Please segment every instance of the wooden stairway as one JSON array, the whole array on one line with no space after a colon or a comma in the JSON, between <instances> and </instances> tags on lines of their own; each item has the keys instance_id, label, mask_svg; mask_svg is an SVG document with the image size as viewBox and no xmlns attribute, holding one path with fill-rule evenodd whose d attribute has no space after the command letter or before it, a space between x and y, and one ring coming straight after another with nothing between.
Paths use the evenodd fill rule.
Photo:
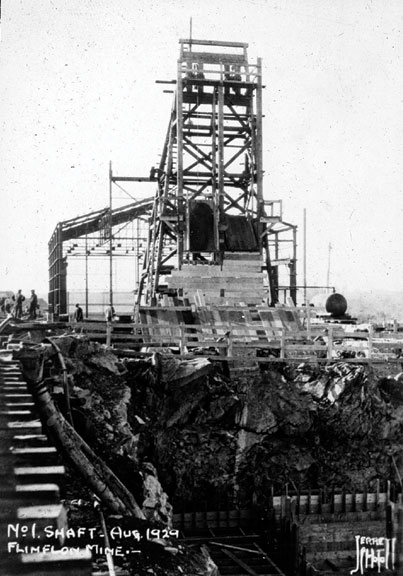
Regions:
<instances>
[{"instance_id":1,"label":"wooden stairway","mask_svg":"<svg viewBox=\"0 0 403 576\"><path fill-rule=\"evenodd\" d=\"M37 415L32 397L24 380L18 363L12 360L12 352L2 351L0 357L0 571L3 576L23 575L38 576L49 574L76 576L91 576L91 553L83 549L62 551L63 543L57 539L47 540L44 531L45 527L56 529L67 528L66 511L60 501L60 487L63 483L64 467L60 464L56 449L49 445L47 438L42 432L42 425Z\"/></svg>"}]
</instances>

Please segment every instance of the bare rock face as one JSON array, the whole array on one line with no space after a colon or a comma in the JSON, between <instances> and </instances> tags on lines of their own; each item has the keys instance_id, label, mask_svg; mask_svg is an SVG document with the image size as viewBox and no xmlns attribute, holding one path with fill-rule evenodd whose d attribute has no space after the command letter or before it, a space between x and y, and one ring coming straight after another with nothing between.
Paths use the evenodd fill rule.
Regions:
<instances>
[{"instance_id":1,"label":"bare rock face","mask_svg":"<svg viewBox=\"0 0 403 576\"><path fill-rule=\"evenodd\" d=\"M394 383L381 383L370 370L361 366L340 363L321 368L302 366L287 377L289 381L278 390L269 384L272 395L270 402L272 412L281 424L263 434L260 441L255 443L245 455L239 473L239 482L246 501L259 500L264 503L271 485L280 489L286 482L291 486L303 488L330 487L362 488L377 479L389 479L397 476L393 468L400 468L403 463L398 456L402 451L402 404L399 399L400 389L393 399L390 393L394 388Z\"/></svg>"},{"instance_id":2,"label":"bare rock face","mask_svg":"<svg viewBox=\"0 0 403 576\"><path fill-rule=\"evenodd\" d=\"M152 464L147 462L142 465L144 499L142 508L145 515L148 520L158 523L162 523L169 527L172 527L172 520L173 510L171 504L169 503L168 496L164 491L158 479L157 470Z\"/></svg>"},{"instance_id":3,"label":"bare rock face","mask_svg":"<svg viewBox=\"0 0 403 576\"><path fill-rule=\"evenodd\" d=\"M377 478L388 479L396 475L396 469L403 475L402 439L403 405L400 378L379 378L367 368L342 362L321 367L304 364L294 369L288 368L281 371L276 366L258 374L230 379L222 374L219 367L202 361L189 362L183 365L178 359L157 355L147 360L119 360L111 351L79 338L59 338L74 385L74 418L86 437L131 489L151 518L168 522L172 512L165 493L175 502L203 505L214 500L218 494L238 495L242 505L248 506L257 499L263 503L272 486L282 488L285 483L303 488L332 487L359 488ZM146 461L150 464L147 470L141 467Z\"/></svg>"},{"instance_id":4,"label":"bare rock face","mask_svg":"<svg viewBox=\"0 0 403 576\"><path fill-rule=\"evenodd\" d=\"M147 458L157 466L167 492L176 500L190 504L196 502L203 503L209 499L209 494L219 488L225 489L232 486L237 440L237 425L242 409L241 399L228 381L212 365L206 371L204 358L196 368L191 378L187 367L186 373L174 369L178 376L168 381L164 376L163 363L151 359L148 363L142 362L142 371L138 362L130 361L125 364L128 370L128 382L132 391L132 406L146 424L139 446L139 454L141 458Z\"/></svg>"},{"instance_id":5,"label":"bare rock face","mask_svg":"<svg viewBox=\"0 0 403 576\"><path fill-rule=\"evenodd\" d=\"M128 382L132 390L132 405L142 409L140 416L147 423L139 447L140 454L158 463L158 469L168 492L182 503L205 505L212 502L219 493L232 495L238 482L237 471L248 465L253 457L253 448L271 439L274 452L281 450L285 457L274 467L279 478L286 478L287 474L280 470L281 466L288 470L287 458L292 447L296 471L305 471L312 465L313 457L306 446L292 446L293 439L297 437L299 444L305 444L303 439L312 427L317 408L310 395L301 391L278 372L266 372L253 379L241 378L231 382L216 370L213 374L203 374L196 379L185 384L175 381L166 382L162 374L158 374L158 366L150 360L148 366L143 365L143 373L139 373L139 364L135 362L125 363L128 370Z\"/></svg>"},{"instance_id":6,"label":"bare rock face","mask_svg":"<svg viewBox=\"0 0 403 576\"><path fill-rule=\"evenodd\" d=\"M86 374L90 375L94 370L103 369L110 374L119 375L125 372L124 366L118 358L113 354L112 350L96 342L91 342L84 337L72 336L64 336L56 339L55 340L63 355L69 368L69 372L73 374Z\"/></svg>"},{"instance_id":7,"label":"bare rock face","mask_svg":"<svg viewBox=\"0 0 403 576\"><path fill-rule=\"evenodd\" d=\"M144 478L137 456L140 431L144 425L143 421L130 411L133 422L133 427L128 420L128 410L131 400L131 389L126 383L126 367L109 349L80 337L59 337L56 342L62 353L69 373L72 413L75 429L92 448L106 463L133 494L139 503L143 502ZM160 520L162 523L164 514L170 506L166 502L166 510L163 510ZM161 496L164 493L160 487Z\"/></svg>"},{"instance_id":8,"label":"bare rock face","mask_svg":"<svg viewBox=\"0 0 403 576\"><path fill-rule=\"evenodd\" d=\"M352 489L378 478L389 478L394 461L400 467L402 406L396 395L392 406L390 393L380 388L378 379L364 367L341 362L323 367L303 365L294 370L288 369L281 373L276 367L256 376L235 378L230 381L216 370L184 384L177 381L167 381L151 361L139 375L139 364L128 365L128 382L132 391L131 403L146 423L139 444L139 453L156 462L165 487L175 501L202 505L213 500L218 493L234 494L235 489L245 507L259 499L264 501L272 486L279 489L287 483L294 487L311 488L335 486ZM138 371L132 379L131 374L134 369Z\"/></svg>"},{"instance_id":9,"label":"bare rock face","mask_svg":"<svg viewBox=\"0 0 403 576\"><path fill-rule=\"evenodd\" d=\"M280 433L286 436L303 436L312 427L312 414L316 409L308 396L300 393L293 383L288 381L280 373L268 371L262 374L261 378L248 383L246 388L245 403L248 408L248 418L241 424L245 429L260 434L273 434Z\"/></svg>"}]
</instances>

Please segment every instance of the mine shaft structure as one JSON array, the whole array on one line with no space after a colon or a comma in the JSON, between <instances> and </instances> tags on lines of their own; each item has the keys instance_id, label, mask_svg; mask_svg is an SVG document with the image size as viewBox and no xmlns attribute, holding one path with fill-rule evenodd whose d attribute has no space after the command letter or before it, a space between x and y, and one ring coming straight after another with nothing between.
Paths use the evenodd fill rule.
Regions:
<instances>
[{"instance_id":1,"label":"mine shaft structure","mask_svg":"<svg viewBox=\"0 0 403 576\"><path fill-rule=\"evenodd\" d=\"M173 268L180 270L190 262L205 262L222 267L227 255L234 252L261 256L263 267L266 270L271 304L277 303L281 288L296 301L296 227L282 221L281 201L266 201L263 196L262 119L262 66L260 58L255 64L249 63L246 43L197 40L180 40L180 52L177 69L176 88L167 132L159 165L153 172L158 184L149 229L148 248L145 256L138 303L155 303L157 294L164 291L163 276ZM285 287L279 284L278 266L285 262L289 272ZM281 259L285 241L291 249L286 259Z\"/></svg>"},{"instance_id":2,"label":"mine shaft structure","mask_svg":"<svg viewBox=\"0 0 403 576\"><path fill-rule=\"evenodd\" d=\"M180 49L176 79L166 82L176 86L166 135L159 163L147 176L118 176L109 171L109 207L58 223L49 242L49 306L56 317L68 311L67 271L69 258L84 259L86 270L89 257L100 256L110 260L104 269L109 271L109 305L113 304L115 287L112 283L113 264L117 257L130 255L138 251L136 263L142 262L141 274L137 275L137 305L158 305L162 294L183 295L194 303L194 293L206 291L198 304L265 304L287 303L287 295L296 303L296 226L283 221L281 200L266 200L263 195L262 122L262 62L249 63L246 43L197 40L179 40ZM112 207L112 187L118 185L120 192L127 183L138 186L143 181L156 186L155 196L140 201L137 192L131 198L135 202L119 207ZM130 225L139 220L148 226L143 249L139 252L139 242L130 231ZM241 282L234 282L241 272L245 288L237 290ZM88 301L88 276L85 272L85 294Z\"/></svg>"}]
</instances>

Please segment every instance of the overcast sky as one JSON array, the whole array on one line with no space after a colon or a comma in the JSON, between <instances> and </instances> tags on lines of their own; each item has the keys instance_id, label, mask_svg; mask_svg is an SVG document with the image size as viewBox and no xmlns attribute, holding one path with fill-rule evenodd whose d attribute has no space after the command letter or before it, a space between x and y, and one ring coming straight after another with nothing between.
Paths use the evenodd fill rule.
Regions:
<instances>
[{"instance_id":1,"label":"overcast sky","mask_svg":"<svg viewBox=\"0 0 403 576\"><path fill-rule=\"evenodd\" d=\"M302 283L302 238L303 208L307 208L308 236L308 284L326 282L329 242L332 246L330 281L341 291L363 289L403 290L402 242L403 122L403 3L399 0L208 0L204 2L188 0L2 0L1 80L1 164L0 255L1 289L48 292L47 244L56 223L108 205L108 164L111 159L115 172L124 175L147 175L162 149L172 100L154 80L175 78L180 39L189 36L189 21L192 16L194 38L248 42L250 60L263 57L264 90L264 194L267 199L284 199L284 219L299 226L299 283Z\"/></svg>"}]
</instances>

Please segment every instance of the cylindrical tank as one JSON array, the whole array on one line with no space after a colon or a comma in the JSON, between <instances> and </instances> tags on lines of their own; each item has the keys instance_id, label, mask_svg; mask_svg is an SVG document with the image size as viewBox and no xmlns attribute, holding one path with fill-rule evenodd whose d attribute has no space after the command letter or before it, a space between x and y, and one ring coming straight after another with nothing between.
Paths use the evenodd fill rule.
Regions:
<instances>
[{"instance_id":1,"label":"cylindrical tank","mask_svg":"<svg viewBox=\"0 0 403 576\"><path fill-rule=\"evenodd\" d=\"M326 303L326 311L331 314L335 318L340 318L344 316L346 312L347 308L347 301L344 296L338 293L333 293L327 298Z\"/></svg>"}]
</instances>

